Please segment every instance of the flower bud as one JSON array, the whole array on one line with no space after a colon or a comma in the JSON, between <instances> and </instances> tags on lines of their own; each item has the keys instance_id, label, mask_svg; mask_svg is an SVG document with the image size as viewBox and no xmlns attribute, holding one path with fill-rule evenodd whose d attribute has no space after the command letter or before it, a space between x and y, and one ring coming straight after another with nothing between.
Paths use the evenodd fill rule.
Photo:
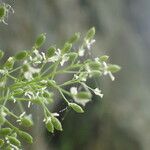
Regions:
<instances>
[{"instance_id":1,"label":"flower bud","mask_svg":"<svg viewBox=\"0 0 150 150\"><path fill-rule=\"evenodd\" d=\"M21 60L27 57L28 53L26 51L22 51L22 52L17 53L15 57L16 60Z\"/></svg>"},{"instance_id":2,"label":"flower bud","mask_svg":"<svg viewBox=\"0 0 150 150\"><path fill-rule=\"evenodd\" d=\"M68 42L72 44L76 42L80 37L80 33L75 33L69 40Z\"/></svg>"},{"instance_id":3,"label":"flower bud","mask_svg":"<svg viewBox=\"0 0 150 150\"><path fill-rule=\"evenodd\" d=\"M91 99L91 93L87 92L83 92L85 91L77 93L76 97L82 100L87 99Z\"/></svg>"},{"instance_id":4,"label":"flower bud","mask_svg":"<svg viewBox=\"0 0 150 150\"><path fill-rule=\"evenodd\" d=\"M38 38L36 40L35 44L35 48L40 48L44 43L46 39L46 35L47 34L43 33L41 34L40 34Z\"/></svg>"},{"instance_id":5,"label":"flower bud","mask_svg":"<svg viewBox=\"0 0 150 150\"><path fill-rule=\"evenodd\" d=\"M4 18L6 14L6 10L4 6L0 6L0 20Z\"/></svg>"},{"instance_id":6,"label":"flower bud","mask_svg":"<svg viewBox=\"0 0 150 150\"><path fill-rule=\"evenodd\" d=\"M69 52L72 47L72 44L67 42L67 44L66 42L62 50L62 52L63 54L68 52L68 50Z\"/></svg>"},{"instance_id":7,"label":"flower bud","mask_svg":"<svg viewBox=\"0 0 150 150\"><path fill-rule=\"evenodd\" d=\"M53 56L56 50L56 49L53 45L51 48L50 46L48 50L47 51L46 57L47 56L49 58Z\"/></svg>"},{"instance_id":8,"label":"flower bud","mask_svg":"<svg viewBox=\"0 0 150 150\"><path fill-rule=\"evenodd\" d=\"M100 57L100 60L102 61L106 61L110 58L108 57L110 56L104 55Z\"/></svg>"},{"instance_id":9,"label":"flower bud","mask_svg":"<svg viewBox=\"0 0 150 150\"><path fill-rule=\"evenodd\" d=\"M8 69L12 69L14 64L14 62L15 62L13 57L9 57L7 61L5 62L4 66Z\"/></svg>"},{"instance_id":10,"label":"flower bud","mask_svg":"<svg viewBox=\"0 0 150 150\"><path fill-rule=\"evenodd\" d=\"M0 59L3 58L4 54L4 53L1 49L0 51Z\"/></svg>"},{"instance_id":11,"label":"flower bud","mask_svg":"<svg viewBox=\"0 0 150 150\"><path fill-rule=\"evenodd\" d=\"M95 34L95 28L93 27L90 29L89 29L85 37L85 40L89 40L93 39L93 38Z\"/></svg>"},{"instance_id":12,"label":"flower bud","mask_svg":"<svg viewBox=\"0 0 150 150\"><path fill-rule=\"evenodd\" d=\"M108 68L109 71L113 73L119 72L118 71L122 68L120 66L116 65L109 65Z\"/></svg>"}]
</instances>

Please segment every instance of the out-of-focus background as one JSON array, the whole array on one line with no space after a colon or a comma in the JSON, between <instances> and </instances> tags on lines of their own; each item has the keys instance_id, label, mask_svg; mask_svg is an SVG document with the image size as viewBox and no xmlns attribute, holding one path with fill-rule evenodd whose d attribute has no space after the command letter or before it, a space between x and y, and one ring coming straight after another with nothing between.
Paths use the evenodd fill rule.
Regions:
<instances>
[{"instance_id":1,"label":"out-of-focus background","mask_svg":"<svg viewBox=\"0 0 150 150\"><path fill-rule=\"evenodd\" d=\"M47 46L54 44L61 46L63 42L75 32L78 31L84 34L90 27L95 26L97 31L96 38L97 42L92 51L94 56L104 53L111 56L111 62L121 65L122 69L116 76L116 81L112 83L108 77L101 82L100 86L105 95L103 99L93 98L93 101L86 106L84 115L80 115L73 112L68 113L62 123L65 130L61 133L56 133L52 135L48 133L39 121L37 123L38 126L34 129L33 134L36 138L34 144L26 148L29 150L109 150L150 150L150 81L149 77L150 71L150 15L150 0L26 0L22 1L18 0L2 0L11 4L15 11L15 15L10 15L8 19L8 25L0 24L0 49L3 49L9 56L20 50L31 48L38 34L45 32L47 33Z\"/></svg>"}]
</instances>

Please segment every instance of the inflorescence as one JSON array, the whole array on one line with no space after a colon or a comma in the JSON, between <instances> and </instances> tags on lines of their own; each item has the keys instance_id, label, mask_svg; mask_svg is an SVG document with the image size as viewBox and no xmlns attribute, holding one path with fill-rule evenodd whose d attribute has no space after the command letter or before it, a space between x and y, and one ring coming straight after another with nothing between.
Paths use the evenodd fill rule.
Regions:
<instances>
[{"instance_id":1,"label":"inflorescence","mask_svg":"<svg viewBox=\"0 0 150 150\"><path fill-rule=\"evenodd\" d=\"M102 98L104 93L97 87L93 88L87 85L87 80L96 76L100 77L108 74L113 82L115 78L112 74L120 70L120 67L116 65L108 63L109 56L105 55L92 59L83 59L85 54L89 51L91 51L92 46L95 42L94 36L95 34L95 28L91 28L87 33L84 38L82 43L79 47L74 50L74 44L79 41L80 37L80 33L76 33L66 42L62 48L58 48L55 46L50 46L46 51L41 51L41 47L45 42L46 38L46 34L41 34L37 39L32 49L30 50L25 50L18 53L14 56L8 58L0 68L0 147L3 149L20 150L22 146L20 140L21 138L29 143L33 142L32 136L28 133L22 130L22 127L30 127L34 125L33 118L32 114L27 114L27 109L31 109L33 105L37 105L42 108L43 112L43 122L48 131L52 133L54 132L54 129L61 131L63 130L62 125L58 118L59 113L50 111L48 106L52 104L55 98L54 95L54 90L59 92L67 107L73 110L78 113L83 113L84 111L83 107L92 99L92 93ZM5 5L5 10L2 10L3 4L0 7L0 13L1 21L4 22L5 18L1 17L4 15L6 17L9 10L9 7ZM71 75L71 79L61 83L57 80L57 76L63 75L67 74ZM19 112L12 111L9 106L10 103L16 107L21 108ZM2 59L4 55L4 51L0 50L0 59ZM27 106L24 109L24 105Z\"/></svg>"}]
</instances>

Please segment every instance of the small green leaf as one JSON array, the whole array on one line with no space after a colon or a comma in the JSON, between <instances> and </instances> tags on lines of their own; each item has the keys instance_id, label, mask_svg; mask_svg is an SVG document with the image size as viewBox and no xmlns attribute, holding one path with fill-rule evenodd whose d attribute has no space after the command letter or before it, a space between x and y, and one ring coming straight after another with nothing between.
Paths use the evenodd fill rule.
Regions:
<instances>
[{"instance_id":1,"label":"small green leaf","mask_svg":"<svg viewBox=\"0 0 150 150\"><path fill-rule=\"evenodd\" d=\"M18 53L17 53L15 57L15 59L20 60L25 59L26 58L28 54L27 51L23 51Z\"/></svg>"},{"instance_id":2,"label":"small green leaf","mask_svg":"<svg viewBox=\"0 0 150 150\"><path fill-rule=\"evenodd\" d=\"M4 55L4 53L1 49L0 51L0 59L2 59Z\"/></svg>"},{"instance_id":3,"label":"small green leaf","mask_svg":"<svg viewBox=\"0 0 150 150\"><path fill-rule=\"evenodd\" d=\"M78 105L75 103L69 103L69 105L72 109L78 113L83 113L84 112L82 108Z\"/></svg>"},{"instance_id":4,"label":"small green leaf","mask_svg":"<svg viewBox=\"0 0 150 150\"><path fill-rule=\"evenodd\" d=\"M47 34L43 33L41 34L40 34L38 38L36 40L35 44L35 48L40 48L44 43L46 39L46 35Z\"/></svg>"},{"instance_id":5,"label":"small green leaf","mask_svg":"<svg viewBox=\"0 0 150 150\"><path fill-rule=\"evenodd\" d=\"M117 65L112 65L112 64L108 66L108 70L113 73L114 73L118 72L121 68L121 67Z\"/></svg>"},{"instance_id":6,"label":"small green leaf","mask_svg":"<svg viewBox=\"0 0 150 150\"><path fill-rule=\"evenodd\" d=\"M53 133L54 131L54 126L50 120L46 123L46 127L49 132Z\"/></svg>"},{"instance_id":7,"label":"small green leaf","mask_svg":"<svg viewBox=\"0 0 150 150\"><path fill-rule=\"evenodd\" d=\"M64 130L62 128L61 122L55 117L50 118L52 119L52 123L54 126L54 128L60 131Z\"/></svg>"},{"instance_id":8,"label":"small green leaf","mask_svg":"<svg viewBox=\"0 0 150 150\"><path fill-rule=\"evenodd\" d=\"M26 132L22 131L19 131L18 134L20 137L28 143L30 144L33 143L33 139L31 135Z\"/></svg>"}]
</instances>

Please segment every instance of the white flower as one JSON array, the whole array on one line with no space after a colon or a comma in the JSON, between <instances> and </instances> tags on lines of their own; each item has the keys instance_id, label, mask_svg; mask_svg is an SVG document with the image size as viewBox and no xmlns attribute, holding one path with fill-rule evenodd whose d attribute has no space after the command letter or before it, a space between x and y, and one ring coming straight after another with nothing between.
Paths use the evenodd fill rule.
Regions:
<instances>
[{"instance_id":1,"label":"white flower","mask_svg":"<svg viewBox=\"0 0 150 150\"><path fill-rule=\"evenodd\" d=\"M89 51L91 48L91 47L96 41L97 40L93 39L90 41L86 40L86 45Z\"/></svg>"},{"instance_id":2,"label":"white flower","mask_svg":"<svg viewBox=\"0 0 150 150\"><path fill-rule=\"evenodd\" d=\"M19 119L16 120L16 122L21 122L22 117L24 116L26 112L24 112L20 114Z\"/></svg>"},{"instance_id":3,"label":"white flower","mask_svg":"<svg viewBox=\"0 0 150 150\"><path fill-rule=\"evenodd\" d=\"M58 117L60 115L57 113L52 113L53 116Z\"/></svg>"},{"instance_id":4,"label":"white flower","mask_svg":"<svg viewBox=\"0 0 150 150\"><path fill-rule=\"evenodd\" d=\"M70 90L71 94L75 95L79 92L77 92L77 87L71 87Z\"/></svg>"},{"instance_id":5,"label":"white flower","mask_svg":"<svg viewBox=\"0 0 150 150\"><path fill-rule=\"evenodd\" d=\"M45 61L46 60L46 56L44 52L41 52L43 60Z\"/></svg>"},{"instance_id":6,"label":"white flower","mask_svg":"<svg viewBox=\"0 0 150 150\"><path fill-rule=\"evenodd\" d=\"M55 54L57 54L53 56L48 59L48 62L55 62L59 60L61 56L61 50L59 49L58 48L56 52L55 50Z\"/></svg>"},{"instance_id":7,"label":"white flower","mask_svg":"<svg viewBox=\"0 0 150 150\"><path fill-rule=\"evenodd\" d=\"M47 124L50 120L51 122L51 117L46 117L48 118L44 118L43 122L45 122Z\"/></svg>"},{"instance_id":8,"label":"white flower","mask_svg":"<svg viewBox=\"0 0 150 150\"><path fill-rule=\"evenodd\" d=\"M61 66L63 66L65 62L66 62L70 59L69 58L65 53L62 57L62 59L60 63Z\"/></svg>"},{"instance_id":9,"label":"white flower","mask_svg":"<svg viewBox=\"0 0 150 150\"><path fill-rule=\"evenodd\" d=\"M75 74L74 73L74 78L77 79L79 79L79 76Z\"/></svg>"},{"instance_id":10,"label":"white flower","mask_svg":"<svg viewBox=\"0 0 150 150\"><path fill-rule=\"evenodd\" d=\"M28 103L28 107L29 109L31 105L31 101L29 101Z\"/></svg>"},{"instance_id":11,"label":"white flower","mask_svg":"<svg viewBox=\"0 0 150 150\"><path fill-rule=\"evenodd\" d=\"M79 56L82 57L84 56L85 50L86 49L80 48L78 52Z\"/></svg>"},{"instance_id":12,"label":"white flower","mask_svg":"<svg viewBox=\"0 0 150 150\"><path fill-rule=\"evenodd\" d=\"M4 87L6 83L6 81L4 80L2 81L0 81L0 87Z\"/></svg>"},{"instance_id":13,"label":"white flower","mask_svg":"<svg viewBox=\"0 0 150 150\"><path fill-rule=\"evenodd\" d=\"M8 70L6 69L0 69L0 74L4 75L8 73Z\"/></svg>"},{"instance_id":14,"label":"white flower","mask_svg":"<svg viewBox=\"0 0 150 150\"><path fill-rule=\"evenodd\" d=\"M45 84L47 83L47 80L41 80L40 83Z\"/></svg>"},{"instance_id":15,"label":"white flower","mask_svg":"<svg viewBox=\"0 0 150 150\"><path fill-rule=\"evenodd\" d=\"M40 69L39 68L35 68L30 66L28 67L28 71L24 72L24 76L26 80L27 79L29 81L31 81L33 78L33 74L41 72L40 71Z\"/></svg>"},{"instance_id":16,"label":"white flower","mask_svg":"<svg viewBox=\"0 0 150 150\"><path fill-rule=\"evenodd\" d=\"M95 88L93 92L97 95L101 97L102 99L103 95L104 94L102 94L100 89L99 88Z\"/></svg>"},{"instance_id":17,"label":"white flower","mask_svg":"<svg viewBox=\"0 0 150 150\"><path fill-rule=\"evenodd\" d=\"M34 93L30 91L26 91L28 92L25 92L24 96L26 96L30 99L34 98L32 99L34 99L35 97Z\"/></svg>"},{"instance_id":18,"label":"white flower","mask_svg":"<svg viewBox=\"0 0 150 150\"><path fill-rule=\"evenodd\" d=\"M111 71L108 70L108 66L107 66L106 62L103 62L104 68L104 75L107 75L108 74L113 82L115 79L115 78L111 72Z\"/></svg>"},{"instance_id":19,"label":"white flower","mask_svg":"<svg viewBox=\"0 0 150 150\"><path fill-rule=\"evenodd\" d=\"M87 65L86 63L85 68L90 75L92 72L88 64Z\"/></svg>"}]
</instances>

